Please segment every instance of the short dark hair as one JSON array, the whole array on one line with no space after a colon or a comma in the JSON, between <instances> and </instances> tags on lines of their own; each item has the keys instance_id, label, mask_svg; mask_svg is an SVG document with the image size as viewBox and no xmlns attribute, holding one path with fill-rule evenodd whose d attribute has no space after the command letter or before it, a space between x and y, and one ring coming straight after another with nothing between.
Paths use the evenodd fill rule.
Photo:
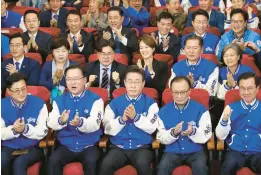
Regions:
<instances>
[{"instance_id":1,"label":"short dark hair","mask_svg":"<svg viewBox=\"0 0 261 175\"><path fill-rule=\"evenodd\" d=\"M36 15L38 19L39 22L40 20L39 13L37 11L33 10L27 10L26 12L25 10L24 17L24 23L26 19L26 15L29 14L31 14L32 13Z\"/></svg>"},{"instance_id":2,"label":"short dark hair","mask_svg":"<svg viewBox=\"0 0 261 175\"><path fill-rule=\"evenodd\" d=\"M73 15L78 15L81 20L82 18L80 11L76 10L70 10L67 15L66 18L67 21L68 16L72 14Z\"/></svg>"},{"instance_id":3,"label":"short dark hair","mask_svg":"<svg viewBox=\"0 0 261 175\"><path fill-rule=\"evenodd\" d=\"M191 35L190 35L185 39L184 44L185 46L187 42L189 40L198 40L199 42L199 44L202 48L203 46L203 39L200 37L194 34Z\"/></svg>"},{"instance_id":4,"label":"short dark hair","mask_svg":"<svg viewBox=\"0 0 261 175\"><path fill-rule=\"evenodd\" d=\"M114 7L110 7L107 12L108 15L110 11L118 11L120 15L120 16L124 16L123 11L120 7L116 6L112 6Z\"/></svg>"},{"instance_id":5,"label":"short dark hair","mask_svg":"<svg viewBox=\"0 0 261 175\"><path fill-rule=\"evenodd\" d=\"M86 77L85 75L85 71L83 67L78 64L74 65L72 65L66 68L64 74L66 76L68 71L74 69L79 69L82 73L83 76Z\"/></svg>"},{"instance_id":6,"label":"short dark hair","mask_svg":"<svg viewBox=\"0 0 261 175\"><path fill-rule=\"evenodd\" d=\"M159 23L161 20L162 19L171 19L172 23L171 21L172 24L174 20L173 17L169 12L164 11L162 12L161 12L157 20Z\"/></svg>"},{"instance_id":7,"label":"short dark hair","mask_svg":"<svg viewBox=\"0 0 261 175\"><path fill-rule=\"evenodd\" d=\"M25 43L25 40L23 36L21 35L23 34L17 33L14 34L10 36L9 44L10 44L12 39L17 38L21 38L24 46L25 45L28 43Z\"/></svg>"},{"instance_id":8,"label":"short dark hair","mask_svg":"<svg viewBox=\"0 0 261 175\"><path fill-rule=\"evenodd\" d=\"M6 88L10 89L14 83L21 81L19 80L24 80L26 82L27 80L24 74L20 73L14 73L10 75L9 75L5 81L6 83Z\"/></svg>"},{"instance_id":9,"label":"short dark hair","mask_svg":"<svg viewBox=\"0 0 261 175\"><path fill-rule=\"evenodd\" d=\"M184 76L178 76L174 77L171 81L170 86L171 89L173 83L175 82L179 82L183 80L186 81L189 87L190 90L192 87L190 80L189 81L188 77Z\"/></svg>"},{"instance_id":10,"label":"short dark hair","mask_svg":"<svg viewBox=\"0 0 261 175\"><path fill-rule=\"evenodd\" d=\"M108 46L112 48L114 51L115 49L114 43L110 40L107 40L103 39L98 42L97 43L97 47L96 47L98 52L102 52L102 50L103 48Z\"/></svg>"},{"instance_id":11,"label":"short dark hair","mask_svg":"<svg viewBox=\"0 0 261 175\"><path fill-rule=\"evenodd\" d=\"M208 12L202 9L198 9L198 10L192 13L192 21L194 21L197 15L202 15L206 17L207 19L208 20L209 20L209 16Z\"/></svg>"},{"instance_id":12,"label":"short dark hair","mask_svg":"<svg viewBox=\"0 0 261 175\"><path fill-rule=\"evenodd\" d=\"M58 38L54 40L53 39L51 46L51 48L49 49L53 50L59 48L63 46L69 51L70 49L70 45L68 41L66 40L68 39L62 38Z\"/></svg>"},{"instance_id":13,"label":"short dark hair","mask_svg":"<svg viewBox=\"0 0 261 175\"><path fill-rule=\"evenodd\" d=\"M230 18L232 18L232 16L236 14L240 14L244 17L244 21L248 21L249 15L248 17L248 13L244 10L239 8L235 8L237 9L234 9L231 11Z\"/></svg>"},{"instance_id":14,"label":"short dark hair","mask_svg":"<svg viewBox=\"0 0 261 175\"><path fill-rule=\"evenodd\" d=\"M145 71L137 66L138 65L130 65L127 69L125 73L124 79L126 80L127 75L130 73L137 73L141 75L142 77L142 81L146 80L145 79Z\"/></svg>"},{"instance_id":15,"label":"short dark hair","mask_svg":"<svg viewBox=\"0 0 261 175\"><path fill-rule=\"evenodd\" d=\"M257 77L255 73L251 72L246 72L242 74L239 76L238 82L237 80L238 83L238 87L239 85L241 80L246 80L252 78L254 78L256 87L258 87L260 84L260 78L258 76Z\"/></svg>"}]
</instances>

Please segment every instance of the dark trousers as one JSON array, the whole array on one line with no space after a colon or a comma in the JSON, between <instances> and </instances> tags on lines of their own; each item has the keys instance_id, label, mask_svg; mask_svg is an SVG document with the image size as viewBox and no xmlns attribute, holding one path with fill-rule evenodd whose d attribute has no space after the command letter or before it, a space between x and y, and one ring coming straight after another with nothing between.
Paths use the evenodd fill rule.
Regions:
<instances>
[{"instance_id":1,"label":"dark trousers","mask_svg":"<svg viewBox=\"0 0 261 175\"><path fill-rule=\"evenodd\" d=\"M178 167L184 164L185 164L189 165L192 169L192 174L195 175L206 175L208 174L207 157L204 151L200 151L198 152L197 152L189 154L180 154L168 153L164 153L159 165L158 168L157 174L160 175L171 175L173 170Z\"/></svg>"},{"instance_id":2,"label":"dark trousers","mask_svg":"<svg viewBox=\"0 0 261 175\"><path fill-rule=\"evenodd\" d=\"M241 169L242 167L246 166L256 173L261 173L261 153L253 154L248 154L242 153L235 151L227 151L225 155L225 159L223 164L222 165L221 170L221 174L224 175L236 175L237 171Z\"/></svg>"},{"instance_id":3,"label":"dark trousers","mask_svg":"<svg viewBox=\"0 0 261 175\"><path fill-rule=\"evenodd\" d=\"M17 156L12 155L13 151L15 151L15 149L3 146L1 152L1 168L2 166L1 174L6 175L12 174L10 173L13 172L13 175L26 175L27 173L27 168L29 167L40 160L43 156L43 150L37 147L33 147L29 148L29 152L26 154L21 155ZM11 170L12 168L12 172Z\"/></svg>"},{"instance_id":4,"label":"dark trousers","mask_svg":"<svg viewBox=\"0 0 261 175\"><path fill-rule=\"evenodd\" d=\"M48 175L62 175L63 173L63 167L67 164L73 162L81 162L83 167L84 173L86 175L96 175L97 163L98 160L100 156L100 151L97 146L92 146L84 149L83 151L79 152L74 152L70 150L65 146L60 145L57 148L52 154L49 160L48 165Z\"/></svg>"},{"instance_id":5,"label":"dark trousers","mask_svg":"<svg viewBox=\"0 0 261 175\"><path fill-rule=\"evenodd\" d=\"M153 152L150 150L146 148L141 148L133 150L125 150L118 148L116 146L111 149L110 149L108 153L103 160L101 166L99 175L113 175L115 171L123 167L127 164L130 163L136 170L138 174L139 175L152 175L152 170L150 167L150 165L153 159Z\"/></svg>"}]
</instances>

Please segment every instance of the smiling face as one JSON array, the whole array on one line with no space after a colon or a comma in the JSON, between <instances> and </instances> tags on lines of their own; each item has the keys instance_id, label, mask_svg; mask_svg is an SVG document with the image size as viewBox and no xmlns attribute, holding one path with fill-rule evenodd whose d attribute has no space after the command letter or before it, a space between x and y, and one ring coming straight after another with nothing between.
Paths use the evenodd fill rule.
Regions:
<instances>
[{"instance_id":1,"label":"smiling face","mask_svg":"<svg viewBox=\"0 0 261 175\"><path fill-rule=\"evenodd\" d=\"M147 59L153 57L153 54L155 50L155 48L152 48L147 45L142 41L141 41L139 45L140 47L140 52L142 56L143 59Z\"/></svg>"},{"instance_id":2,"label":"smiling face","mask_svg":"<svg viewBox=\"0 0 261 175\"><path fill-rule=\"evenodd\" d=\"M135 98L142 93L142 90L145 84L145 81L142 80L142 75L138 73L134 72L129 72L126 76L126 80L125 78L124 83L126 88L127 94L130 97Z\"/></svg>"},{"instance_id":3,"label":"smiling face","mask_svg":"<svg viewBox=\"0 0 261 175\"><path fill-rule=\"evenodd\" d=\"M140 10L142 7L142 0L129 0L129 5L137 11L141 11Z\"/></svg>"},{"instance_id":4,"label":"smiling face","mask_svg":"<svg viewBox=\"0 0 261 175\"><path fill-rule=\"evenodd\" d=\"M213 4L213 0L200 0L198 1L200 9L206 10L208 13L210 11L211 7Z\"/></svg>"},{"instance_id":5,"label":"smiling face","mask_svg":"<svg viewBox=\"0 0 261 175\"><path fill-rule=\"evenodd\" d=\"M208 26L208 20L206 16L202 15L196 15L196 16L194 20L193 22L192 20L192 24L194 28L196 33L199 35L201 35L205 33Z\"/></svg>"},{"instance_id":6,"label":"smiling face","mask_svg":"<svg viewBox=\"0 0 261 175\"><path fill-rule=\"evenodd\" d=\"M239 85L239 90L241 98L247 103L249 104L253 102L253 101L256 97L258 92L259 86L257 88L255 84L255 79L253 78L247 78L249 79L244 79L240 80Z\"/></svg>"},{"instance_id":7,"label":"smiling face","mask_svg":"<svg viewBox=\"0 0 261 175\"><path fill-rule=\"evenodd\" d=\"M194 39L190 39L189 41L188 39L185 45L184 50L185 54L189 61L194 62L196 62L200 57L203 52L203 48L200 46L199 41L200 40Z\"/></svg>"},{"instance_id":8,"label":"smiling face","mask_svg":"<svg viewBox=\"0 0 261 175\"><path fill-rule=\"evenodd\" d=\"M172 20L173 19L170 18L166 19L161 19L161 20L157 22L158 29L161 35L167 35L173 27Z\"/></svg>"},{"instance_id":9,"label":"smiling face","mask_svg":"<svg viewBox=\"0 0 261 175\"><path fill-rule=\"evenodd\" d=\"M23 41L21 37L16 37L18 38L13 38L10 42L10 51L14 59L18 60L22 58L24 55L24 48L25 50L23 43Z\"/></svg>"},{"instance_id":10,"label":"smiling face","mask_svg":"<svg viewBox=\"0 0 261 175\"><path fill-rule=\"evenodd\" d=\"M25 26L28 32L32 33L36 33L38 31L40 24L40 22L36 14L32 13L30 13L26 15L25 18Z\"/></svg>"},{"instance_id":11,"label":"smiling face","mask_svg":"<svg viewBox=\"0 0 261 175\"><path fill-rule=\"evenodd\" d=\"M87 81L86 77L84 76L80 69L76 68L75 69L71 69L67 71L66 76L66 84L69 91L70 92L74 95L80 95L84 90L85 89L85 85Z\"/></svg>"},{"instance_id":12,"label":"smiling face","mask_svg":"<svg viewBox=\"0 0 261 175\"><path fill-rule=\"evenodd\" d=\"M112 64L112 63L114 59L114 53L113 49L109 46L105 46L107 47L103 47L100 53L99 51L98 54L99 61L103 66L107 67Z\"/></svg>"},{"instance_id":13,"label":"smiling face","mask_svg":"<svg viewBox=\"0 0 261 175\"><path fill-rule=\"evenodd\" d=\"M6 14L7 3L3 0L1 0L1 16L5 16Z\"/></svg>"},{"instance_id":14,"label":"smiling face","mask_svg":"<svg viewBox=\"0 0 261 175\"><path fill-rule=\"evenodd\" d=\"M70 14L69 16L68 14L67 21L67 25L71 33L72 32L74 34L78 33L80 30L82 25L82 21L78 15L74 14Z\"/></svg>"},{"instance_id":15,"label":"smiling face","mask_svg":"<svg viewBox=\"0 0 261 175\"><path fill-rule=\"evenodd\" d=\"M239 8L243 8L244 6L244 0L232 0L231 3L232 1L232 6L234 9Z\"/></svg>"},{"instance_id":16,"label":"smiling face","mask_svg":"<svg viewBox=\"0 0 261 175\"><path fill-rule=\"evenodd\" d=\"M123 15L122 17L118 11L110 11L108 14L108 21L109 25L111 28L115 28L120 29L122 25L124 19Z\"/></svg>"},{"instance_id":17,"label":"smiling face","mask_svg":"<svg viewBox=\"0 0 261 175\"><path fill-rule=\"evenodd\" d=\"M231 18L231 27L235 34L239 34L239 35L244 33L245 30L247 25L247 21L244 21L244 18L242 14L238 13L236 14L234 14Z\"/></svg>"},{"instance_id":18,"label":"smiling face","mask_svg":"<svg viewBox=\"0 0 261 175\"><path fill-rule=\"evenodd\" d=\"M62 4L61 0L51 0L49 1L48 1L50 8L52 12L57 13L61 7L62 5Z\"/></svg>"},{"instance_id":19,"label":"smiling face","mask_svg":"<svg viewBox=\"0 0 261 175\"><path fill-rule=\"evenodd\" d=\"M99 0L90 0L89 3L89 9L91 13L95 13L97 9L98 11L100 7L101 9L102 4L100 4Z\"/></svg>"},{"instance_id":20,"label":"smiling face","mask_svg":"<svg viewBox=\"0 0 261 175\"><path fill-rule=\"evenodd\" d=\"M190 93L190 89L188 83L184 80L179 80L181 81L173 82L171 86L172 94L173 99L176 104L180 105L184 105L188 101Z\"/></svg>"},{"instance_id":21,"label":"smiling face","mask_svg":"<svg viewBox=\"0 0 261 175\"><path fill-rule=\"evenodd\" d=\"M169 0L169 4L166 4L166 6L168 10L168 12L178 13L181 7L181 5L179 1L180 0Z\"/></svg>"},{"instance_id":22,"label":"smiling face","mask_svg":"<svg viewBox=\"0 0 261 175\"><path fill-rule=\"evenodd\" d=\"M20 81L13 83L11 87L7 89L8 94L12 97L15 102L19 103L23 103L25 100L27 96L27 89L26 84L24 80L20 80Z\"/></svg>"},{"instance_id":23,"label":"smiling face","mask_svg":"<svg viewBox=\"0 0 261 175\"><path fill-rule=\"evenodd\" d=\"M240 55L238 55L236 50L232 48L230 48L224 53L223 57L224 63L229 67L233 67L238 65L238 62L240 58Z\"/></svg>"},{"instance_id":24,"label":"smiling face","mask_svg":"<svg viewBox=\"0 0 261 175\"><path fill-rule=\"evenodd\" d=\"M62 46L62 47L55 49L53 49L52 54L53 52L54 59L56 63L60 63L64 64L68 59L69 54L69 50L67 50L65 46Z\"/></svg>"}]
</instances>

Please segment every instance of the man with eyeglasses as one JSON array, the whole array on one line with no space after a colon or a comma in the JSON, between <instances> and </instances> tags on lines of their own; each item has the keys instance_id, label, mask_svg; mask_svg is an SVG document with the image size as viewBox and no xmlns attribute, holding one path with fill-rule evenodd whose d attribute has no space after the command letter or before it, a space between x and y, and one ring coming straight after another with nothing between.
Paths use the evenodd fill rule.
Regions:
<instances>
[{"instance_id":1,"label":"man with eyeglasses","mask_svg":"<svg viewBox=\"0 0 261 175\"><path fill-rule=\"evenodd\" d=\"M43 156L43 150L38 147L38 142L46 136L48 131L46 124L48 116L48 111L45 102L41 98L31 95L27 95L26 80L25 76L19 73L12 73L6 80L6 86L9 97L5 98L1 100L1 147L1 174L10 175L12 171L14 175L27 175L27 168L37 162L40 161Z\"/></svg>"},{"instance_id":2,"label":"man with eyeglasses","mask_svg":"<svg viewBox=\"0 0 261 175\"><path fill-rule=\"evenodd\" d=\"M260 116L261 112L261 101L257 99L257 95L259 90L260 82L260 78L253 73L248 72L241 75L238 82L239 90L240 100L226 106L221 117L218 125L216 128L216 136L220 139L226 142L228 147L228 151L226 152L224 161L221 167L221 175L236 175L237 171L246 166L250 168L254 173L261 173L261 120Z\"/></svg>"},{"instance_id":3,"label":"man with eyeglasses","mask_svg":"<svg viewBox=\"0 0 261 175\"><path fill-rule=\"evenodd\" d=\"M13 57L5 60L2 63L1 72L2 94L4 94L5 90L5 81L9 75L10 75L17 72L24 74L27 79L27 85L38 85L38 83L40 75L40 65L37 61L27 57L24 54L24 50L26 46L23 39L22 35L18 33L19 34L15 34L10 37L9 45L11 53Z\"/></svg>"},{"instance_id":4,"label":"man with eyeglasses","mask_svg":"<svg viewBox=\"0 0 261 175\"><path fill-rule=\"evenodd\" d=\"M93 62L89 62L85 67L85 70L88 83L88 87L99 87L107 89L110 97L112 96L112 92L116 89L124 86L123 80L125 71L127 67L124 65L115 61L114 60L114 47L113 43L107 40L103 40L99 43L98 52L98 60Z\"/></svg>"},{"instance_id":5,"label":"man with eyeglasses","mask_svg":"<svg viewBox=\"0 0 261 175\"><path fill-rule=\"evenodd\" d=\"M203 39L204 47L203 53L206 54L213 54L215 55L217 45L218 45L220 39L219 38L219 37L206 31L208 26L209 26L209 15L206 10L200 9L192 13L192 24L194 28L195 32L189 34L182 37L182 48L184 48L184 40L189 36L193 34L194 34L202 38Z\"/></svg>"},{"instance_id":6,"label":"man with eyeglasses","mask_svg":"<svg viewBox=\"0 0 261 175\"><path fill-rule=\"evenodd\" d=\"M40 53L44 61L50 52L50 48L53 38L52 40L52 36L39 30L40 22L40 18L38 12L37 12L34 10L27 10L24 14L24 18L25 26L27 30L27 32L24 32L22 36L24 37L26 43L27 43L26 47L27 46L26 50L29 52L36 52Z\"/></svg>"},{"instance_id":7,"label":"man with eyeglasses","mask_svg":"<svg viewBox=\"0 0 261 175\"><path fill-rule=\"evenodd\" d=\"M248 17L248 13L242 9L233 9L231 12L231 26L232 30L222 35L218 46L218 50L217 54L220 61L221 57L222 50L224 46L230 43L234 43L238 45L240 47L244 54L248 54L252 55L256 52L244 44L249 41L254 43L256 45L261 49L261 39L259 34L255 32L248 29L247 26Z\"/></svg>"},{"instance_id":8,"label":"man with eyeglasses","mask_svg":"<svg viewBox=\"0 0 261 175\"><path fill-rule=\"evenodd\" d=\"M66 164L77 161L81 162L85 174L92 175L96 175L97 164L100 154L99 148L97 147L97 143L99 142L102 131L100 128L100 124L103 117L104 109L104 101L97 95L88 90L85 90L85 85L87 82L83 68L79 65L73 65L67 68L66 68L64 73L68 92L61 96L59 96L54 100L52 112L49 115L49 120L47 124L50 128L56 131L56 135L58 143L56 144L55 149L50 158L48 164L48 175L63 175L63 168Z\"/></svg>"},{"instance_id":9,"label":"man with eyeglasses","mask_svg":"<svg viewBox=\"0 0 261 175\"><path fill-rule=\"evenodd\" d=\"M185 39L184 44L184 54L185 52L186 59L180 61L173 65L172 69L172 73L169 82L169 88L172 79L177 76L184 76L188 77L191 83L193 89L194 88L201 88L206 89L209 93L210 96L213 97L216 95L218 82L219 70L216 64L212 62L201 57L201 55L203 52L203 39L200 37L196 35L192 34Z\"/></svg>"},{"instance_id":10,"label":"man with eyeglasses","mask_svg":"<svg viewBox=\"0 0 261 175\"><path fill-rule=\"evenodd\" d=\"M203 145L211 138L212 132L212 128L210 116L209 111L201 104L191 99L190 100L191 85L190 80L186 77L180 76L176 76L171 82L172 97L174 102L168 104L161 108L158 114L159 118L159 124L158 129L157 138L161 143L165 145L164 153L159 165L157 175L170 175L174 169L181 165L185 163L191 167L193 175L208 175L207 157L205 154Z\"/></svg>"},{"instance_id":11,"label":"man with eyeglasses","mask_svg":"<svg viewBox=\"0 0 261 175\"><path fill-rule=\"evenodd\" d=\"M103 121L105 134L111 135L110 140L111 143L109 152L102 161L99 175L113 175L115 171L123 167L130 162L134 167L139 175L152 175L152 169L149 167L153 159L153 152L149 149L153 139L151 135L156 130L158 123L157 118L157 113L159 109L157 103L152 99L141 92L145 84L145 74L144 70L135 65L131 65L127 70L125 75L124 82L126 89L126 93L112 100L105 110L104 120Z\"/></svg>"}]
</instances>

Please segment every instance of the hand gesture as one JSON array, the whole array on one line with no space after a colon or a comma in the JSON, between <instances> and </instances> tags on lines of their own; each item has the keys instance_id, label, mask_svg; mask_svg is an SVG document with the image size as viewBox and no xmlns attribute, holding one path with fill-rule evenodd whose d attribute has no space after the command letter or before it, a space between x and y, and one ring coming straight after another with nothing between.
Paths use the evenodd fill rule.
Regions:
<instances>
[{"instance_id":1,"label":"hand gesture","mask_svg":"<svg viewBox=\"0 0 261 175\"><path fill-rule=\"evenodd\" d=\"M192 86L194 83L194 77L192 73L190 71L188 76L187 76L189 79L191 83Z\"/></svg>"},{"instance_id":2,"label":"hand gesture","mask_svg":"<svg viewBox=\"0 0 261 175\"><path fill-rule=\"evenodd\" d=\"M156 44L157 46L158 44L158 37L156 37L154 32L152 32L151 35L154 40L155 40Z\"/></svg>"},{"instance_id":3,"label":"hand gesture","mask_svg":"<svg viewBox=\"0 0 261 175\"><path fill-rule=\"evenodd\" d=\"M247 43L246 41L244 45L246 45L244 46L249 48L254 51L255 51L255 53L261 52L260 51L259 47L255 46L257 45L252 42L248 41Z\"/></svg>"},{"instance_id":4,"label":"hand gesture","mask_svg":"<svg viewBox=\"0 0 261 175\"><path fill-rule=\"evenodd\" d=\"M142 66L141 59L138 59L137 65L140 69L144 69Z\"/></svg>"},{"instance_id":5,"label":"hand gesture","mask_svg":"<svg viewBox=\"0 0 261 175\"><path fill-rule=\"evenodd\" d=\"M134 107L131 103L126 109L126 116L130 119L134 119L135 115L136 117L136 112Z\"/></svg>"},{"instance_id":6,"label":"hand gesture","mask_svg":"<svg viewBox=\"0 0 261 175\"><path fill-rule=\"evenodd\" d=\"M230 20L230 15L232 10L231 7L229 7L225 9L227 17L227 20Z\"/></svg>"},{"instance_id":7,"label":"hand gesture","mask_svg":"<svg viewBox=\"0 0 261 175\"><path fill-rule=\"evenodd\" d=\"M66 111L68 110L64 110L61 115L61 121L62 123L66 123L68 119L70 114L70 110Z\"/></svg>"},{"instance_id":8,"label":"hand gesture","mask_svg":"<svg viewBox=\"0 0 261 175\"><path fill-rule=\"evenodd\" d=\"M80 118L78 112L76 112L74 119L70 121L70 125L77 127L78 126L80 122Z\"/></svg>"},{"instance_id":9,"label":"hand gesture","mask_svg":"<svg viewBox=\"0 0 261 175\"><path fill-rule=\"evenodd\" d=\"M56 19L52 19L51 21L50 19L50 26L53 27L57 27L57 20Z\"/></svg>"},{"instance_id":10,"label":"hand gesture","mask_svg":"<svg viewBox=\"0 0 261 175\"><path fill-rule=\"evenodd\" d=\"M247 8L248 15L250 20L252 17L253 7L252 9L249 5Z\"/></svg>"},{"instance_id":11,"label":"hand gesture","mask_svg":"<svg viewBox=\"0 0 261 175\"><path fill-rule=\"evenodd\" d=\"M168 48L169 44L170 37L168 36L165 40L164 38L162 44L163 42L163 49Z\"/></svg>"},{"instance_id":12,"label":"hand gesture","mask_svg":"<svg viewBox=\"0 0 261 175\"><path fill-rule=\"evenodd\" d=\"M18 72L15 65L9 63L6 67L6 71L8 71L10 75L14 73Z\"/></svg>"},{"instance_id":13,"label":"hand gesture","mask_svg":"<svg viewBox=\"0 0 261 175\"><path fill-rule=\"evenodd\" d=\"M73 46L73 42L74 42L72 37L70 36L72 35L68 35L67 38L68 43L69 42L70 48L71 50Z\"/></svg>"},{"instance_id":14,"label":"hand gesture","mask_svg":"<svg viewBox=\"0 0 261 175\"><path fill-rule=\"evenodd\" d=\"M188 125L188 126L187 130L184 131L180 134L183 136L189 136L192 132L193 131L192 126L189 122Z\"/></svg>"},{"instance_id":15,"label":"hand gesture","mask_svg":"<svg viewBox=\"0 0 261 175\"><path fill-rule=\"evenodd\" d=\"M45 3L44 6L45 9L48 10L50 9L50 7L48 3Z\"/></svg>"},{"instance_id":16,"label":"hand gesture","mask_svg":"<svg viewBox=\"0 0 261 175\"><path fill-rule=\"evenodd\" d=\"M232 74L230 72L228 73L227 74L227 83L229 87L235 87L236 85L236 83L234 79Z\"/></svg>"},{"instance_id":17,"label":"hand gesture","mask_svg":"<svg viewBox=\"0 0 261 175\"><path fill-rule=\"evenodd\" d=\"M174 131L174 135L177 135L175 136L179 135L182 130L182 126L184 122L185 121L182 121L176 125L174 129L173 127Z\"/></svg>"},{"instance_id":18,"label":"hand gesture","mask_svg":"<svg viewBox=\"0 0 261 175\"><path fill-rule=\"evenodd\" d=\"M243 52L244 50L245 52L246 47L244 41L238 41L238 39L235 39L231 42L237 44Z\"/></svg>"},{"instance_id":19,"label":"hand gesture","mask_svg":"<svg viewBox=\"0 0 261 175\"><path fill-rule=\"evenodd\" d=\"M224 121L228 121L228 119L229 119L231 115L233 110L227 105L224 110L223 113L223 119Z\"/></svg>"},{"instance_id":20,"label":"hand gesture","mask_svg":"<svg viewBox=\"0 0 261 175\"><path fill-rule=\"evenodd\" d=\"M103 39L108 40L112 39L111 38L111 34L112 33L103 31Z\"/></svg>"},{"instance_id":21,"label":"hand gesture","mask_svg":"<svg viewBox=\"0 0 261 175\"><path fill-rule=\"evenodd\" d=\"M95 80L97 76L95 75L90 75L89 78L89 83L93 83Z\"/></svg>"},{"instance_id":22,"label":"hand gesture","mask_svg":"<svg viewBox=\"0 0 261 175\"><path fill-rule=\"evenodd\" d=\"M80 0L76 0L74 3L74 5L80 4L82 2Z\"/></svg>"},{"instance_id":23,"label":"hand gesture","mask_svg":"<svg viewBox=\"0 0 261 175\"><path fill-rule=\"evenodd\" d=\"M82 41L82 36L79 32L76 37L77 46L78 45L82 45L83 44Z\"/></svg>"},{"instance_id":24,"label":"hand gesture","mask_svg":"<svg viewBox=\"0 0 261 175\"><path fill-rule=\"evenodd\" d=\"M14 122L13 127L15 131L15 132L20 133L22 133L24 131L25 127L25 124L23 116L22 118L19 118Z\"/></svg>"},{"instance_id":25,"label":"hand gesture","mask_svg":"<svg viewBox=\"0 0 261 175\"><path fill-rule=\"evenodd\" d=\"M122 35L120 30L115 27L112 28L112 29L115 33L119 39L120 40L121 40L123 36Z\"/></svg>"},{"instance_id":26,"label":"hand gesture","mask_svg":"<svg viewBox=\"0 0 261 175\"><path fill-rule=\"evenodd\" d=\"M128 0L122 0L123 4L123 7L127 9L129 6Z\"/></svg>"},{"instance_id":27,"label":"hand gesture","mask_svg":"<svg viewBox=\"0 0 261 175\"><path fill-rule=\"evenodd\" d=\"M31 38L32 48L36 51L38 51L38 46L33 38L32 40Z\"/></svg>"},{"instance_id":28,"label":"hand gesture","mask_svg":"<svg viewBox=\"0 0 261 175\"><path fill-rule=\"evenodd\" d=\"M120 2L120 0L114 0L114 6L119 6Z\"/></svg>"},{"instance_id":29,"label":"hand gesture","mask_svg":"<svg viewBox=\"0 0 261 175\"><path fill-rule=\"evenodd\" d=\"M112 73L112 78L115 83L115 84L119 84L120 82L120 80L119 73L115 71Z\"/></svg>"},{"instance_id":30,"label":"hand gesture","mask_svg":"<svg viewBox=\"0 0 261 175\"><path fill-rule=\"evenodd\" d=\"M31 50L32 44L32 40L30 39L27 44L26 46L29 52L30 48Z\"/></svg>"}]
</instances>

